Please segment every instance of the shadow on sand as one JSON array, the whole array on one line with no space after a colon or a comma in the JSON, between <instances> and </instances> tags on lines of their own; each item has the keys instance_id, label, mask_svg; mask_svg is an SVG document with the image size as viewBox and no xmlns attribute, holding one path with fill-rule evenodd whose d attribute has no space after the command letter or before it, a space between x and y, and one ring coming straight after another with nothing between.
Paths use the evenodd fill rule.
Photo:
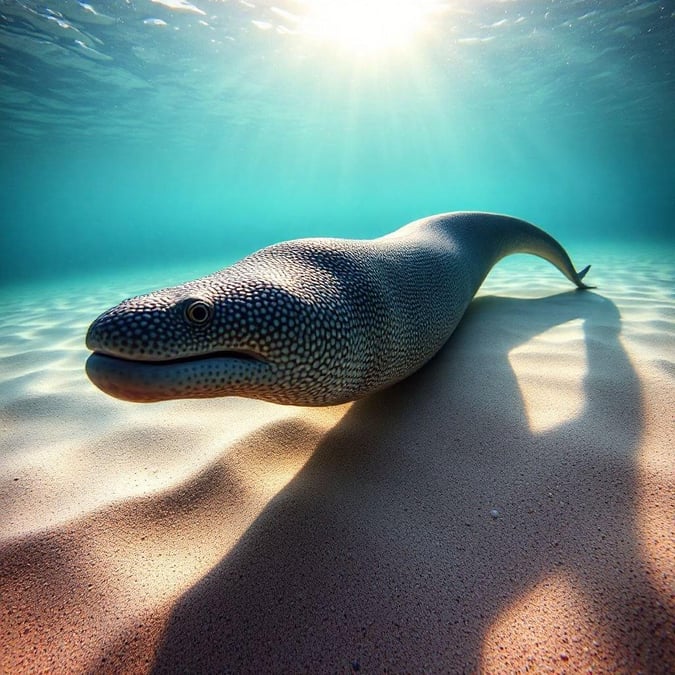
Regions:
<instances>
[{"instance_id":1,"label":"shadow on sand","mask_svg":"<svg viewBox=\"0 0 675 675\"><path fill-rule=\"evenodd\" d=\"M154 672L318 672L357 669L369 670L466 672L480 668L486 632L503 610L552 575L565 574L584 601L587 620L596 627L598 646L629 670L662 671L664 613L644 571L636 521L637 486L635 456L642 430L640 383L619 342L620 316L613 303L595 294L572 292L535 300L486 297L476 300L449 344L427 367L405 382L353 405L342 421L325 436L306 465L272 501L224 559L176 603L154 663ZM587 365L582 413L545 433L531 433L518 386L508 359L508 352L546 330L573 319L583 319ZM562 627L572 640L575 627Z\"/></svg>"}]
</instances>

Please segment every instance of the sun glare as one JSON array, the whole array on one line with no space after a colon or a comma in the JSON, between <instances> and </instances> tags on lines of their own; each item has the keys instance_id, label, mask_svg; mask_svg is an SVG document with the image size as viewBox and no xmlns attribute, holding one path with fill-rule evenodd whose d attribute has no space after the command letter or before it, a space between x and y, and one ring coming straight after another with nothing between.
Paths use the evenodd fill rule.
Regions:
<instances>
[{"instance_id":1,"label":"sun glare","mask_svg":"<svg viewBox=\"0 0 675 675\"><path fill-rule=\"evenodd\" d=\"M421 32L427 24L433 3L423 0L315 0L307 3L307 11L303 23L303 32L311 37L336 44L341 47L356 53L376 53L409 45L417 34Z\"/></svg>"}]
</instances>

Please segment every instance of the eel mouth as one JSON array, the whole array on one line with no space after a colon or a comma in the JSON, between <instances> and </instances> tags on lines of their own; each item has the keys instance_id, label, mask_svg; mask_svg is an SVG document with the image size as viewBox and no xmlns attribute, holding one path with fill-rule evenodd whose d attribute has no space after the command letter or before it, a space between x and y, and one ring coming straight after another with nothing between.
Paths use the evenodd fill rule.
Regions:
<instances>
[{"instance_id":1,"label":"eel mouth","mask_svg":"<svg viewBox=\"0 0 675 675\"><path fill-rule=\"evenodd\" d=\"M178 358L161 360L139 360L112 355L101 350L95 350L88 357L85 368L90 381L102 391L118 399L135 402L152 402L182 398L207 398L226 395L245 395L252 382L261 381L268 377L272 365L268 360L256 353L243 350L224 350Z\"/></svg>"},{"instance_id":2,"label":"eel mouth","mask_svg":"<svg viewBox=\"0 0 675 675\"><path fill-rule=\"evenodd\" d=\"M114 354L108 352L94 349L92 355L108 359L112 359L132 364L141 364L149 366L153 366L172 365L186 363L205 361L213 359L234 359L265 364L269 364L269 360L260 354L250 350L223 350L181 357L161 359L154 359L136 358Z\"/></svg>"}]
</instances>

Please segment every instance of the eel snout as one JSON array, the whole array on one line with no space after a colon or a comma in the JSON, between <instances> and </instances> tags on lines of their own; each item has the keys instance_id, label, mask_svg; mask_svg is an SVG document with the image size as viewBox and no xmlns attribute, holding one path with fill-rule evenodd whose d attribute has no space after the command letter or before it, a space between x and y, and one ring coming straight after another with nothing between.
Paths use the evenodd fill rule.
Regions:
<instances>
[{"instance_id":1,"label":"eel snout","mask_svg":"<svg viewBox=\"0 0 675 675\"><path fill-rule=\"evenodd\" d=\"M267 379L273 366L265 350L236 337L230 331L218 330L217 307L201 298L183 297L171 302L154 301L150 295L125 301L102 314L91 323L85 339L87 348L93 352L87 360L86 371L90 380L102 391L122 400L145 402L179 398L199 398L243 393L252 385L260 384Z\"/></svg>"}]
</instances>

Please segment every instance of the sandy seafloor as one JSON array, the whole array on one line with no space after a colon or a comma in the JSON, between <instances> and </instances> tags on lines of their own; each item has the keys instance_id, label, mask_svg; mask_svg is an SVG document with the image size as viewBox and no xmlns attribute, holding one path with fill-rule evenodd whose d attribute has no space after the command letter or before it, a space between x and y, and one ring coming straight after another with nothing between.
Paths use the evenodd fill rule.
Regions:
<instances>
[{"instance_id":1,"label":"sandy seafloor","mask_svg":"<svg viewBox=\"0 0 675 675\"><path fill-rule=\"evenodd\" d=\"M579 264L594 263L588 278L599 289L581 294L544 261L517 256L495 268L451 341L427 367L403 383L351 405L319 409L283 407L235 398L143 404L124 403L104 395L86 380L84 336L88 323L106 307L142 289L185 279L164 273L3 288L0 336L0 672L489 672L666 673L675 667L675 260L672 250L574 252Z\"/></svg>"}]
</instances>

